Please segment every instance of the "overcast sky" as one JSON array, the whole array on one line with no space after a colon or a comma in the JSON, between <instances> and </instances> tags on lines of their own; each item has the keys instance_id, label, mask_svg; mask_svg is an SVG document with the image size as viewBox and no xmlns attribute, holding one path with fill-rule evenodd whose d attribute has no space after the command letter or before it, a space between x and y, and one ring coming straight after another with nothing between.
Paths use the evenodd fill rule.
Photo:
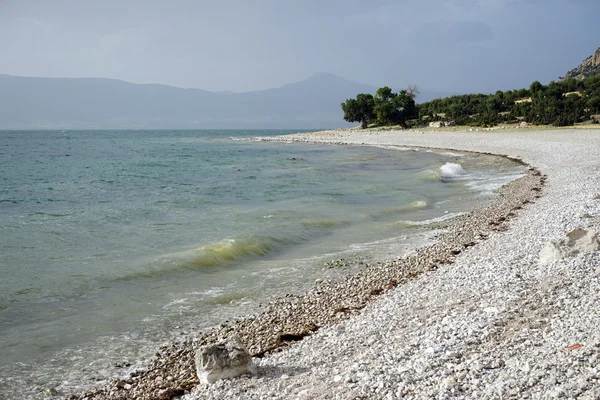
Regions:
<instances>
[{"instance_id":1,"label":"overcast sky","mask_svg":"<svg viewBox=\"0 0 600 400\"><path fill-rule=\"evenodd\" d=\"M212 0L0 0L0 73L25 76L115 78L138 83L157 83L214 90L248 91L273 87L304 79L318 72L330 72L348 79L377 86L388 85L396 87L414 83L425 89L452 92L487 92L527 86L536 79L546 83L576 66L600 46L600 0Z\"/></svg>"}]
</instances>

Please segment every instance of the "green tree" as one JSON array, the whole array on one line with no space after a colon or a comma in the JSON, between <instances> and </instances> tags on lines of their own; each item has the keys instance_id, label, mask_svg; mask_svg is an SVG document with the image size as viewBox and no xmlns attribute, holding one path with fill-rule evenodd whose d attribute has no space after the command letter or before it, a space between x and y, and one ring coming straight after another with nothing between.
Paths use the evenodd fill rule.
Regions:
<instances>
[{"instance_id":1,"label":"green tree","mask_svg":"<svg viewBox=\"0 0 600 400\"><path fill-rule=\"evenodd\" d=\"M414 97L415 99L416 92L414 91L401 90L392 100L392 103L396 111L395 116L396 122L404 128L407 128L408 126L406 122L408 120L417 118L418 112L417 108Z\"/></svg>"},{"instance_id":2,"label":"green tree","mask_svg":"<svg viewBox=\"0 0 600 400\"><path fill-rule=\"evenodd\" d=\"M344 114L344 120L351 122L360 122L363 129L367 129L369 122L375 119L374 109L375 105L373 96L370 94L358 94L355 99L348 99L343 103L340 104Z\"/></svg>"},{"instance_id":3,"label":"green tree","mask_svg":"<svg viewBox=\"0 0 600 400\"><path fill-rule=\"evenodd\" d=\"M539 81L534 81L530 86L530 93L533 95L543 90L544 87L543 86Z\"/></svg>"},{"instance_id":4,"label":"green tree","mask_svg":"<svg viewBox=\"0 0 600 400\"><path fill-rule=\"evenodd\" d=\"M375 107L374 111L379 125L399 125L404 128L408 128L407 120L413 119L417 118L418 112L414 99L417 92L416 87L411 87L407 90L402 90L397 93L393 93L391 89L386 86L377 90L375 97Z\"/></svg>"},{"instance_id":5,"label":"green tree","mask_svg":"<svg viewBox=\"0 0 600 400\"><path fill-rule=\"evenodd\" d=\"M591 97L587 102L587 107L591 113L600 113L600 95L596 95L598 96Z\"/></svg>"},{"instance_id":6,"label":"green tree","mask_svg":"<svg viewBox=\"0 0 600 400\"><path fill-rule=\"evenodd\" d=\"M393 93L392 89L386 86L383 87L378 89L375 95L375 102L383 102L391 100L392 98L396 96L397 95Z\"/></svg>"},{"instance_id":7,"label":"green tree","mask_svg":"<svg viewBox=\"0 0 600 400\"><path fill-rule=\"evenodd\" d=\"M505 92L499 91L493 94L472 94L451 96L416 105L414 101L415 93L419 93L414 86L395 94L389 87L380 88L374 98L374 115L372 119L376 118L379 125L397 124L407 127L407 121L419 117L422 122L445 120L454 121L460 125L488 126L502 122L516 122L523 120L536 124L555 125L561 126L574 124L589 118L591 114L600 114L600 75L582 80L571 80L552 82L544 86L538 81L533 82L528 89L509 90ZM347 108L352 109L352 103Z\"/></svg>"},{"instance_id":8,"label":"green tree","mask_svg":"<svg viewBox=\"0 0 600 400\"><path fill-rule=\"evenodd\" d=\"M374 99L375 104L374 111L375 116L377 120L378 125L388 125L394 123L395 115L396 111L393 102L393 100L396 96L389 87L385 86L386 87L379 88L376 93Z\"/></svg>"}]
</instances>

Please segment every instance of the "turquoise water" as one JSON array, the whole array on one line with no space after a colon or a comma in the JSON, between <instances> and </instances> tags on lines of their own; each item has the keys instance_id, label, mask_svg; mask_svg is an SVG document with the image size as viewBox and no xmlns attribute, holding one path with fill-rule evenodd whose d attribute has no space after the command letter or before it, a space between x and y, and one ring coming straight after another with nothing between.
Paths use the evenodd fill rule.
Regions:
<instances>
[{"instance_id":1,"label":"turquoise water","mask_svg":"<svg viewBox=\"0 0 600 400\"><path fill-rule=\"evenodd\" d=\"M494 188L515 177L523 168L501 159L457 154L364 147L248 142L239 138L279 134L283 131L62 131L0 132L0 377L0 393L9 398L40 397L43 390L55 386L59 391L81 386L124 372L113 364L138 362L151 354L160 343L254 310L258 302L290 292L306 290L315 279L345 273L322 268L326 260L353 255L376 257L400 256L424 241L429 223L470 209L490 199ZM30 392L16 397L16 390L25 386Z\"/></svg>"}]
</instances>

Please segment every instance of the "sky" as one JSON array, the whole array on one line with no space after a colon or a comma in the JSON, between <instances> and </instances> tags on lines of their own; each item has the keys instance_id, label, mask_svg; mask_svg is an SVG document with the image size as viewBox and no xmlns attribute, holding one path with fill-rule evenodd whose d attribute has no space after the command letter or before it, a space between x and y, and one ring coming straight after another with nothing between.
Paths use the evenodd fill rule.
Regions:
<instances>
[{"instance_id":1,"label":"sky","mask_svg":"<svg viewBox=\"0 0 600 400\"><path fill-rule=\"evenodd\" d=\"M600 0L212 0L0 0L0 73L23 76L114 78L137 83L156 83L218 91L224 90L240 92L276 87L305 79L319 72L329 72L353 81L372 85L397 87L415 84L423 89L455 93L488 92L526 87L535 80L547 83L575 67L600 46Z\"/></svg>"}]
</instances>

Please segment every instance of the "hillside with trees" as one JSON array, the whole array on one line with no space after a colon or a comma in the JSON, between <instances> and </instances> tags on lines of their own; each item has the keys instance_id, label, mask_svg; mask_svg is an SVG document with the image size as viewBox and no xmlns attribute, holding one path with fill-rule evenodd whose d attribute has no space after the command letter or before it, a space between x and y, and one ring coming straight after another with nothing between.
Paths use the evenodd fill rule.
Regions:
<instances>
[{"instance_id":1,"label":"hillside with trees","mask_svg":"<svg viewBox=\"0 0 600 400\"><path fill-rule=\"evenodd\" d=\"M537 125L543 125L566 126L590 120L592 115L600 114L600 75L582 80L571 79L543 85L537 81L533 82L528 89L511 90L488 95L482 94L473 94L454 96L423 103L418 106L418 118L420 122L441 121L452 121L459 125L484 126L491 126L501 123L510 123L525 122Z\"/></svg>"},{"instance_id":2,"label":"hillside with trees","mask_svg":"<svg viewBox=\"0 0 600 400\"><path fill-rule=\"evenodd\" d=\"M439 121L440 125L492 126L502 123L519 123L524 122L536 125L568 126L583 122L600 123L600 48L595 54L585 59L579 67L571 71L558 81L543 85L537 80L527 88L497 92L493 94L468 94L439 98L419 104L414 103L418 92L415 85L395 93L387 86L379 89L375 95L361 93L356 98L346 100L341 106L346 122L360 122L362 127L399 125L404 128L411 126L425 126Z\"/></svg>"},{"instance_id":3,"label":"hillside with trees","mask_svg":"<svg viewBox=\"0 0 600 400\"><path fill-rule=\"evenodd\" d=\"M568 126L583 122L598 123L600 111L600 75L581 80L572 79L555 82L543 86L539 81L533 82L530 87L517 90L499 91L493 94L474 94L458 95L442 98L419 104L415 104L415 87L395 93L388 87L378 89L375 96L363 93L340 104L347 122L360 122L362 127L399 125L404 128L411 126L425 126L434 121L449 125L460 125L488 127L503 123L517 123L524 122L536 125Z\"/></svg>"}]
</instances>

